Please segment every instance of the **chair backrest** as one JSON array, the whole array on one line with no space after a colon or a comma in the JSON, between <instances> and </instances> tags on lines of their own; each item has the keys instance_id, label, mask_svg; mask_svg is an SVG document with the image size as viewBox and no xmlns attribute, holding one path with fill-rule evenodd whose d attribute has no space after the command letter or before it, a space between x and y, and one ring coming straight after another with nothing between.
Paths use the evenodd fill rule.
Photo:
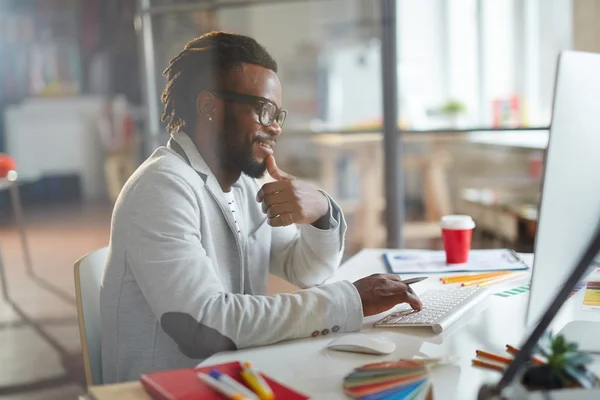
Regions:
<instances>
[{"instance_id":1,"label":"chair backrest","mask_svg":"<svg viewBox=\"0 0 600 400\"><path fill-rule=\"evenodd\" d=\"M108 251L106 247L85 255L75 263L75 286L78 320L85 373L87 385L99 385L103 383L102 374L101 349L100 300L100 290Z\"/></svg>"}]
</instances>

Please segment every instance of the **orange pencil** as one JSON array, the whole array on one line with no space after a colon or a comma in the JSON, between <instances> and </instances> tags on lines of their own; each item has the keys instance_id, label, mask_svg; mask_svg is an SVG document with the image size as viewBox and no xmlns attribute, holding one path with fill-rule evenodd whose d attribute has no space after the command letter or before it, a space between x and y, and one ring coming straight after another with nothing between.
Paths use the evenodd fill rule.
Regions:
<instances>
[{"instance_id":1,"label":"orange pencil","mask_svg":"<svg viewBox=\"0 0 600 400\"><path fill-rule=\"evenodd\" d=\"M451 283L462 282L479 279L505 275L511 272L507 271L500 271L498 272L488 273L468 275L453 276L449 277L444 277L439 279L444 283Z\"/></svg>"},{"instance_id":2,"label":"orange pencil","mask_svg":"<svg viewBox=\"0 0 600 400\"><path fill-rule=\"evenodd\" d=\"M476 350L476 355L480 357L500 362L506 364L512 363L513 359L511 358L502 356L487 352L480 350Z\"/></svg>"},{"instance_id":3,"label":"orange pencil","mask_svg":"<svg viewBox=\"0 0 600 400\"><path fill-rule=\"evenodd\" d=\"M472 360L472 365L476 367L497 371L503 373L504 373L505 369L503 366L497 364L491 363L475 359Z\"/></svg>"},{"instance_id":4,"label":"orange pencil","mask_svg":"<svg viewBox=\"0 0 600 400\"><path fill-rule=\"evenodd\" d=\"M515 279L523 276L527 273L523 272L521 273L513 273L491 278L486 278L478 280L464 282L461 286L467 286L476 285L487 286L487 285L507 280Z\"/></svg>"},{"instance_id":5,"label":"orange pencil","mask_svg":"<svg viewBox=\"0 0 600 400\"><path fill-rule=\"evenodd\" d=\"M520 352L520 350L512 346L507 344L506 349L509 354L515 355ZM538 357L532 355L531 360L532 362L537 365L542 365L546 364L546 362Z\"/></svg>"}]
</instances>

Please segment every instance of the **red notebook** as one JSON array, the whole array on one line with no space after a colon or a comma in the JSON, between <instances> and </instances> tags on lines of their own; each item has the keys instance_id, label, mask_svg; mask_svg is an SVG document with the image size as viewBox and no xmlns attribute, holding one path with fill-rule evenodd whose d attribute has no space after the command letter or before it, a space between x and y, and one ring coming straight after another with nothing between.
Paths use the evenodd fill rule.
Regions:
<instances>
[{"instance_id":1,"label":"red notebook","mask_svg":"<svg viewBox=\"0 0 600 400\"><path fill-rule=\"evenodd\" d=\"M213 369L228 375L239 382L245 384L241 375L242 368L239 362L230 362L232 363L221 364L213 366L201 367L194 369L183 369L153 373L141 376L141 383L147 392L156 400L209 400L216 399L221 400L225 398L208 386L198 378L197 373L202 372L208 374ZM295 391L262 374L262 375L275 394L275 399L292 400L305 400L310 398Z\"/></svg>"}]
</instances>

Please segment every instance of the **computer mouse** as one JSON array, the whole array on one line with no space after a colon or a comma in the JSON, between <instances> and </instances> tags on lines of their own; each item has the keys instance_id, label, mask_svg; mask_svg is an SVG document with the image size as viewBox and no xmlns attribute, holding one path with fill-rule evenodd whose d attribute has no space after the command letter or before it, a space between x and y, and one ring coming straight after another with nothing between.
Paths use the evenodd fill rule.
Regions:
<instances>
[{"instance_id":1,"label":"computer mouse","mask_svg":"<svg viewBox=\"0 0 600 400\"><path fill-rule=\"evenodd\" d=\"M340 337L334 340L327 345L328 348L333 350L359 353L374 354L378 355L391 353L396 349L396 344L392 341L382 336L375 334L349 334Z\"/></svg>"}]
</instances>

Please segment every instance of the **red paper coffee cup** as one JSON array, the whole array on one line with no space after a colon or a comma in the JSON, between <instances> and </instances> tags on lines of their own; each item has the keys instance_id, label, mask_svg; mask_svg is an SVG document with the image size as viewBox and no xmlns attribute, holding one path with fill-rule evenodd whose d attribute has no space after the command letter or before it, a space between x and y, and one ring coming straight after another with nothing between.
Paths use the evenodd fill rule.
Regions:
<instances>
[{"instance_id":1,"label":"red paper coffee cup","mask_svg":"<svg viewBox=\"0 0 600 400\"><path fill-rule=\"evenodd\" d=\"M472 236L472 232L475 226L473 219L467 215L450 215L442 217L440 222L444 247L446 254L446 260L448 264L459 264L467 262L471 246Z\"/></svg>"}]
</instances>

